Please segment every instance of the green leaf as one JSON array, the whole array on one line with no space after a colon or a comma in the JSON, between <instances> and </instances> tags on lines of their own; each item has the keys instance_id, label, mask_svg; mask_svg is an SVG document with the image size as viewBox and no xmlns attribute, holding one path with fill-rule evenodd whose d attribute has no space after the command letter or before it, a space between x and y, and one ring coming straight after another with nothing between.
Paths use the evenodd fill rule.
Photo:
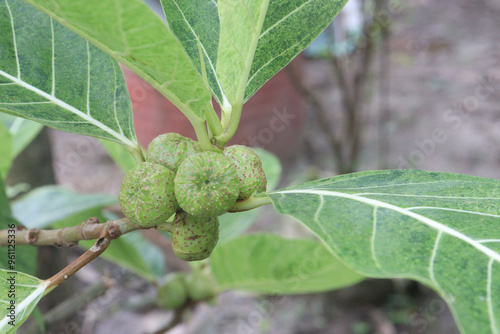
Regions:
<instances>
[{"instance_id":1,"label":"green leaf","mask_svg":"<svg viewBox=\"0 0 500 334\"><path fill-rule=\"evenodd\" d=\"M249 99L259 88L280 70L284 67L315 39L330 23L347 2L347 0L274 0L270 2L260 36L250 72L245 93L245 101Z\"/></svg>"},{"instance_id":2,"label":"green leaf","mask_svg":"<svg viewBox=\"0 0 500 334\"><path fill-rule=\"evenodd\" d=\"M41 298L49 282L45 281L39 279L20 272L13 272L0 269L0 279L1 283L0 294L0 303L2 306L0 310L0 333L15 333L17 328L26 320ZM14 317L10 317L10 310L8 309L11 305L15 306ZM12 290L13 296L10 295Z\"/></svg>"},{"instance_id":3,"label":"green leaf","mask_svg":"<svg viewBox=\"0 0 500 334\"><path fill-rule=\"evenodd\" d=\"M278 212L292 216L309 228L344 262L355 270L367 276L380 278L399 277L414 279L435 289L448 303L463 333L496 333L500 326L500 181L458 174L429 172L414 170L394 170L387 171L363 172L321 180L274 192L270 196Z\"/></svg>"},{"instance_id":4,"label":"green leaf","mask_svg":"<svg viewBox=\"0 0 500 334\"><path fill-rule=\"evenodd\" d=\"M206 73L209 85L213 95L221 106L223 103L223 96L219 80L217 76L215 68L217 61L217 54L219 39L219 19L217 1L213 0L198 0L194 6L192 0L161 0L164 12L170 29L178 38L194 66L200 75L204 75ZM202 68L201 54L203 57L203 61L205 73Z\"/></svg>"},{"instance_id":5,"label":"green leaf","mask_svg":"<svg viewBox=\"0 0 500 334\"><path fill-rule=\"evenodd\" d=\"M219 239L218 244L223 243L234 238L239 235L243 234L256 220L256 219L261 211L259 208L257 209L241 212L231 213L227 213L219 217Z\"/></svg>"},{"instance_id":6,"label":"green leaf","mask_svg":"<svg viewBox=\"0 0 500 334\"><path fill-rule=\"evenodd\" d=\"M112 1L90 0L84 1L62 0L27 0L32 4L92 43L131 69L164 95L190 119L204 119L204 113L211 100L208 90L177 39L160 18L141 0L122 0Z\"/></svg>"},{"instance_id":7,"label":"green leaf","mask_svg":"<svg viewBox=\"0 0 500 334\"><path fill-rule=\"evenodd\" d=\"M30 274L34 274L36 270L36 261L37 249L31 246L21 246L15 244L16 240L15 229L13 233L8 235L14 235L9 240L11 246L0 247L0 268L5 269L18 270ZM1 177L0 178L0 229L10 229L11 227L20 225L12 216L11 210ZM8 255L14 254L12 259ZM14 263L9 263L10 260L14 260Z\"/></svg>"},{"instance_id":8,"label":"green leaf","mask_svg":"<svg viewBox=\"0 0 500 334\"><path fill-rule=\"evenodd\" d=\"M32 141L38 134L44 126L36 122L21 118L2 113L0 113L0 122L7 126L12 137L13 138L12 149L13 158L20 154Z\"/></svg>"},{"instance_id":9,"label":"green leaf","mask_svg":"<svg viewBox=\"0 0 500 334\"><path fill-rule=\"evenodd\" d=\"M76 225L89 218L87 214L89 210L101 212L103 208L108 207L117 203L117 199L113 196L101 194L79 194L65 188L58 186L44 186L35 189L26 195L15 201L12 206L13 214L15 218L28 228L44 228L57 222L82 213L86 214L78 220L73 219L72 225Z\"/></svg>"},{"instance_id":10,"label":"green leaf","mask_svg":"<svg viewBox=\"0 0 500 334\"><path fill-rule=\"evenodd\" d=\"M197 70L203 76L203 72L200 50L203 57L203 62L211 91L224 110L229 109L227 104L235 105L242 102L244 93L244 101L248 100L260 87L308 46L328 25L343 7L348 0L263 0L255 1L207 0L197 1L195 7L190 0L161 0L170 29L176 34Z\"/></svg>"},{"instance_id":11,"label":"green leaf","mask_svg":"<svg viewBox=\"0 0 500 334\"><path fill-rule=\"evenodd\" d=\"M100 140L101 143L115 163L120 167L124 174L126 173L135 166L138 165L134 158L129 151L122 146L110 141L104 140Z\"/></svg>"},{"instance_id":12,"label":"green leaf","mask_svg":"<svg viewBox=\"0 0 500 334\"><path fill-rule=\"evenodd\" d=\"M1 123L0 124L0 175L6 176L10 168L13 159L12 148L12 137L10 133L8 128Z\"/></svg>"},{"instance_id":13,"label":"green leaf","mask_svg":"<svg viewBox=\"0 0 500 334\"><path fill-rule=\"evenodd\" d=\"M0 223L3 222L7 221L8 218L11 217L11 210L8 198L6 194L5 187L3 181L2 175L0 173Z\"/></svg>"},{"instance_id":14,"label":"green leaf","mask_svg":"<svg viewBox=\"0 0 500 334\"><path fill-rule=\"evenodd\" d=\"M315 240L298 239L288 240L277 236L266 234L257 234L239 237L223 244L217 246L210 258L213 273L221 290L237 289L269 294L293 294L317 292L331 290L354 284L365 278L355 273L339 261L321 244Z\"/></svg>"},{"instance_id":15,"label":"green leaf","mask_svg":"<svg viewBox=\"0 0 500 334\"><path fill-rule=\"evenodd\" d=\"M118 63L101 51L34 8L22 1L7 0L0 3L0 53L0 111L16 116L26 118L57 129L116 141L126 146L132 151L139 149L133 127L131 104L123 76Z\"/></svg>"}]
</instances>

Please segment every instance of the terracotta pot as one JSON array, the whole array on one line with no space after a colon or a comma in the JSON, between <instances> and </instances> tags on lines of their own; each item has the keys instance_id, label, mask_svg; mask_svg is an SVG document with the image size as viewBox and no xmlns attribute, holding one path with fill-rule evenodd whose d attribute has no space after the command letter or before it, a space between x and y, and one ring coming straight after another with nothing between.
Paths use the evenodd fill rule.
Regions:
<instances>
[{"instance_id":1,"label":"terracotta pot","mask_svg":"<svg viewBox=\"0 0 500 334\"><path fill-rule=\"evenodd\" d=\"M289 160L294 157L301 138L301 134L304 124L304 118L302 98L292 85L286 71L282 70L271 79L245 104L239 129L229 144L242 144L261 147L277 154L280 158ZM124 72L131 98L133 107L135 127L139 141L145 148L157 135L168 132L176 132L188 137L194 138L195 134L189 122L177 108L159 93L129 69L124 68ZM296 59L289 66L294 66L295 70L300 73L300 59Z\"/></svg>"}]
</instances>

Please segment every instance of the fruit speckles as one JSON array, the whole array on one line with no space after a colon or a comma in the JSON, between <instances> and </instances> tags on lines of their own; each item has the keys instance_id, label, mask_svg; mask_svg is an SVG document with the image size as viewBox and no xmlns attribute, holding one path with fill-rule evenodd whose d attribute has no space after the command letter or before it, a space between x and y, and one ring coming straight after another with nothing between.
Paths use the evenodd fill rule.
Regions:
<instances>
[{"instance_id":1,"label":"fruit speckles","mask_svg":"<svg viewBox=\"0 0 500 334\"><path fill-rule=\"evenodd\" d=\"M175 213L175 218L170 228L174 252L180 258L187 261L198 261L208 258L216 245L219 237L219 223L217 217L229 211L237 202L246 200L255 194L266 191L266 177L259 156L252 150L244 146L237 145L226 148L223 153L215 152L202 152L198 143L174 133L168 133L155 138L148 147L147 162L141 163L129 171L122 183L119 195L119 201L123 212L131 222L146 228L162 225Z\"/></svg>"},{"instance_id":2,"label":"fruit speckles","mask_svg":"<svg viewBox=\"0 0 500 334\"><path fill-rule=\"evenodd\" d=\"M239 181L239 193L238 200L244 200L249 198L253 194L257 192L265 192L267 183L261 160L257 154L251 149L245 146L239 145L228 146L224 151L224 154L235 166Z\"/></svg>"},{"instance_id":3,"label":"fruit speckles","mask_svg":"<svg viewBox=\"0 0 500 334\"><path fill-rule=\"evenodd\" d=\"M191 139L187 138L175 133L167 133L169 134L164 134L157 137L149 144L147 152L147 161L164 166L175 172L176 172L180 164L188 157L194 154L202 152L199 144Z\"/></svg>"},{"instance_id":4,"label":"fruit speckles","mask_svg":"<svg viewBox=\"0 0 500 334\"><path fill-rule=\"evenodd\" d=\"M166 168L152 163L141 163L128 172L121 185L119 196L119 202L123 212L132 222L143 227L152 227L164 222L179 209L174 193L174 183L175 173Z\"/></svg>"},{"instance_id":5,"label":"fruit speckles","mask_svg":"<svg viewBox=\"0 0 500 334\"><path fill-rule=\"evenodd\" d=\"M239 182L236 171L232 163L220 153L210 152L204 152L192 156L186 159L179 167L175 180L175 194L181 208L188 213L194 216L205 217L211 217L218 216L228 211L235 202L239 193Z\"/></svg>"},{"instance_id":6,"label":"fruit speckles","mask_svg":"<svg viewBox=\"0 0 500 334\"><path fill-rule=\"evenodd\" d=\"M208 258L215 247L217 243L219 234L219 222L217 217L203 218L197 218L185 213L178 213L176 216L172 225L171 233L173 250L178 257L186 261L199 261Z\"/></svg>"}]
</instances>

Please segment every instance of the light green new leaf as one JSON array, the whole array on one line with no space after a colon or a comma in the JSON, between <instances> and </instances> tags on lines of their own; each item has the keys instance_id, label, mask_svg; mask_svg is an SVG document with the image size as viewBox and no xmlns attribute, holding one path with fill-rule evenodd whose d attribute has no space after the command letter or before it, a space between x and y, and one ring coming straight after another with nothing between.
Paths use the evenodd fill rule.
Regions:
<instances>
[{"instance_id":1,"label":"light green new leaf","mask_svg":"<svg viewBox=\"0 0 500 334\"><path fill-rule=\"evenodd\" d=\"M457 174L429 172L413 170L363 172L321 180L274 192L270 196L278 212L292 216L309 228L346 264L366 276L383 278L400 277L414 279L436 289L448 303L463 333L497 333L500 328L500 181Z\"/></svg>"},{"instance_id":2,"label":"light green new leaf","mask_svg":"<svg viewBox=\"0 0 500 334\"><path fill-rule=\"evenodd\" d=\"M351 285L361 281L364 277L352 271L338 260L318 241L303 239L285 239L278 236L266 234L257 234L238 237L216 247L210 258L211 267L217 281L218 287L222 290L237 289L269 294L294 294L327 291Z\"/></svg>"},{"instance_id":3,"label":"light green new leaf","mask_svg":"<svg viewBox=\"0 0 500 334\"><path fill-rule=\"evenodd\" d=\"M242 105L244 97L247 82L266 13L269 4L269 0L243 0L239 1L229 0L218 0L218 6L220 25L220 31L216 70L224 96L232 107ZM222 104L222 109L227 110L228 106Z\"/></svg>"},{"instance_id":4,"label":"light green new leaf","mask_svg":"<svg viewBox=\"0 0 500 334\"><path fill-rule=\"evenodd\" d=\"M170 28L177 36L200 74L204 75L200 55L201 51L210 88L214 96L224 110L228 109L228 101L232 105L242 103L244 89L244 101L248 100L260 87L311 43L328 25L348 1L344 0L260 0L256 1L208 0L196 1L196 6L190 0L161 0Z\"/></svg>"},{"instance_id":5,"label":"light green new leaf","mask_svg":"<svg viewBox=\"0 0 500 334\"><path fill-rule=\"evenodd\" d=\"M112 1L90 0L85 1L63 0L27 0L32 4L109 54L135 72L165 96L184 113L191 119L204 119L205 110L211 101L209 92L179 42L163 21L141 0L120 0Z\"/></svg>"},{"instance_id":6,"label":"light green new leaf","mask_svg":"<svg viewBox=\"0 0 500 334\"><path fill-rule=\"evenodd\" d=\"M269 3L266 17L259 38L248 80L245 95L245 101L249 99L259 88L280 70L284 67L304 49L326 28L347 2L347 0L274 0Z\"/></svg>"},{"instance_id":7,"label":"light green new leaf","mask_svg":"<svg viewBox=\"0 0 500 334\"><path fill-rule=\"evenodd\" d=\"M40 280L39 279L20 272L13 272L0 269L0 319L0 333L15 333L18 327L26 320L41 298L49 282ZM14 317L8 308L12 305L15 305ZM12 290L13 295L10 294Z\"/></svg>"},{"instance_id":8,"label":"light green new leaf","mask_svg":"<svg viewBox=\"0 0 500 334\"><path fill-rule=\"evenodd\" d=\"M13 158L17 157L26 147L38 134L44 126L36 122L2 113L0 113L0 122L7 126L11 135L13 140L12 145L12 152Z\"/></svg>"},{"instance_id":9,"label":"light green new leaf","mask_svg":"<svg viewBox=\"0 0 500 334\"><path fill-rule=\"evenodd\" d=\"M116 141L126 146L133 152L138 146L133 126L131 105L122 72L117 62L98 49L23 1L5 0L0 2L0 87L0 111L16 116L30 119L57 129Z\"/></svg>"},{"instance_id":10,"label":"light green new leaf","mask_svg":"<svg viewBox=\"0 0 500 334\"><path fill-rule=\"evenodd\" d=\"M27 228L43 228L70 217L74 218L72 225L76 225L91 217L86 215L77 220L75 216L90 210L100 212L104 208L108 207L117 203L117 199L113 196L101 194L79 194L65 188L58 186L43 186L32 191L14 202L12 206L13 215L18 220Z\"/></svg>"},{"instance_id":11,"label":"light green new leaf","mask_svg":"<svg viewBox=\"0 0 500 334\"><path fill-rule=\"evenodd\" d=\"M0 124L0 174L4 177L6 176L10 168L13 159L12 148L12 137L10 133L8 128L1 123Z\"/></svg>"}]
</instances>

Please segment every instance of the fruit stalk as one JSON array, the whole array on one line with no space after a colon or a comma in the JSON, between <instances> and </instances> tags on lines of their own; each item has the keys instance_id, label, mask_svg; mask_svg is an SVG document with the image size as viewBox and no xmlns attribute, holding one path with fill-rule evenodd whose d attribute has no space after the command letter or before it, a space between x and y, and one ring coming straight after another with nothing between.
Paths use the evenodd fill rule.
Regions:
<instances>
[{"instance_id":1,"label":"fruit stalk","mask_svg":"<svg viewBox=\"0 0 500 334\"><path fill-rule=\"evenodd\" d=\"M265 205L270 204L272 203L269 197L265 194L254 197L251 197L246 200L240 201L235 203L229 210L229 212L238 212L251 210Z\"/></svg>"}]
</instances>

